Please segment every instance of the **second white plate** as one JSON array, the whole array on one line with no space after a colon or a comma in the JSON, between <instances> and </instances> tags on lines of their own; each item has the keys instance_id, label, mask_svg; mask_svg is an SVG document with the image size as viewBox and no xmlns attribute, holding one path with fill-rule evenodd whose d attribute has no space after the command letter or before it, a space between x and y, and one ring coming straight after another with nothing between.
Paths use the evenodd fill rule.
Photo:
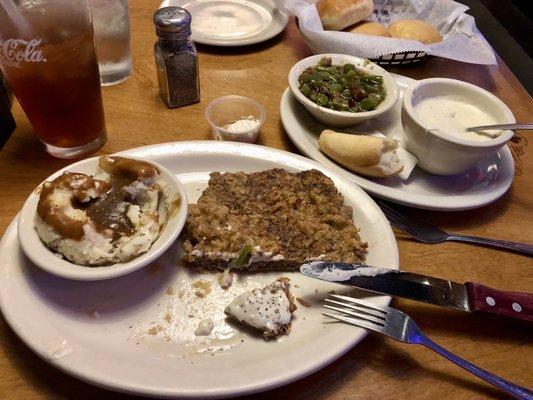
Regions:
<instances>
[{"instance_id":1,"label":"second white plate","mask_svg":"<svg viewBox=\"0 0 533 400\"><path fill-rule=\"evenodd\" d=\"M176 5L186 9L192 14L192 38L194 42L208 45L229 47L256 44L267 40L277 35L284 30L288 22L288 16L280 12L272 0L165 0L160 6Z\"/></svg>"},{"instance_id":2,"label":"second white plate","mask_svg":"<svg viewBox=\"0 0 533 400\"><path fill-rule=\"evenodd\" d=\"M511 185L514 177L514 162L509 148L505 146L493 155L479 162L469 170L462 174L448 177L430 174L416 167L408 181L403 181L398 178L368 178L352 173L333 161L321 152L318 145L318 138L325 126L316 121L294 97L287 88L282 97L280 105L280 115L285 132L302 153L335 171L344 175L370 193L385 199L412 207L443 211L455 211L475 208L491 203L503 195ZM391 74L397 81L400 93L399 99L394 107L384 115L348 129L339 129L344 132L372 133L378 131L402 142L404 134L401 122L401 107L404 91L415 80L396 74Z\"/></svg>"}]
</instances>

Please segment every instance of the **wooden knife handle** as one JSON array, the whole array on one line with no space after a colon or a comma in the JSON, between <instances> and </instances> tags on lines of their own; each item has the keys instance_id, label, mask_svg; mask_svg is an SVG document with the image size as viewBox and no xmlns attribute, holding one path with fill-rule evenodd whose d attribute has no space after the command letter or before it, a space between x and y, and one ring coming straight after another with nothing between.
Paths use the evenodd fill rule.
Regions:
<instances>
[{"instance_id":1,"label":"wooden knife handle","mask_svg":"<svg viewBox=\"0 0 533 400\"><path fill-rule=\"evenodd\" d=\"M531 322L533 322L533 294L520 292L511 292L494 289L477 283L467 282L466 286L470 303L474 311L481 311L493 314L506 316Z\"/></svg>"}]
</instances>

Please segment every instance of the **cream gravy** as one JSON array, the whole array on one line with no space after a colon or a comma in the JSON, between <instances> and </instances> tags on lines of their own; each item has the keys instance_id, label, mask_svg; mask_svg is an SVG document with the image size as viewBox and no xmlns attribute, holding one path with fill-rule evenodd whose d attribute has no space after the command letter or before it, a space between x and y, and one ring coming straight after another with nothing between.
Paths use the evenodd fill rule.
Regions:
<instances>
[{"instance_id":1,"label":"cream gravy","mask_svg":"<svg viewBox=\"0 0 533 400\"><path fill-rule=\"evenodd\" d=\"M487 135L482 133L468 132L464 129L470 127L484 125L489 125L498 123L491 115L459 96L438 96L423 99L415 105L415 111L419 118L431 129L439 130L456 137L468 140L483 141L490 140L494 137L496 137L503 131L497 131L491 132Z\"/></svg>"}]
</instances>

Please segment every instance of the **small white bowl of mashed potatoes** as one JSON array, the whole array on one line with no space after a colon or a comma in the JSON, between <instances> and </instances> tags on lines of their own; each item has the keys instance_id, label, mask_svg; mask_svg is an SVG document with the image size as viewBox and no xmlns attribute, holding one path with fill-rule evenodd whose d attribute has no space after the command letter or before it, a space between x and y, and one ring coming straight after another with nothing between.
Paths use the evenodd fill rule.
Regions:
<instances>
[{"instance_id":1,"label":"small white bowl of mashed potatoes","mask_svg":"<svg viewBox=\"0 0 533 400\"><path fill-rule=\"evenodd\" d=\"M498 98L491 93L475 85L458 80L443 78L431 78L418 81L412 85L405 91L402 108L402 124L404 129L407 149L418 158L418 166L428 172L438 175L452 175L461 173L505 145L515 134L511 131L490 131L483 133L467 132L466 128L477 126L511 123L517 122L510 109Z\"/></svg>"},{"instance_id":2,"label":"small white bowl of mashed potatoes","mask_svg":"<svg viewBox=\"0 0 533 400\"><path fill-rule=\"evenodd\" d=\"M81 161L53 174L30 195L18 218L18 235L23 251L32 262L46 271L65 278L79 280L99 280L112 278L132 272L152 262L165 252L176 239L184 226L187 214L187 198L184 188L176 177L161 165L140 159L114 156L102 156Z\"/></svg>"}]
</instances>

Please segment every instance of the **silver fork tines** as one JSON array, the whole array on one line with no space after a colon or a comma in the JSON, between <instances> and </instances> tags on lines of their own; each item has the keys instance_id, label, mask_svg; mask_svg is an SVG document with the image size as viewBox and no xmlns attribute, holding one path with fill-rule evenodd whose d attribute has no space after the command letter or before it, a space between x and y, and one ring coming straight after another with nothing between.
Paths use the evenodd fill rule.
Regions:
<instances>
[{"instance_id":1,"label":"silver fork tines","mask_svg":"<svg viewBox=\"0 0 533 400\"><path fill-rule=\"evenodd\" d=\"M330 310L336 311L337 313L322 312L324 315L364 328L376 331L401 341L410 342L404 337L405 329L391 329L391 320L399 320L391 315L390 310L394 311L404 315L401 311L386 307L380 307L373 303L359 299L353 298L348 296L336 295L330 295L336 299L325 299L324 307ZM335 304L341 307L329 305L329 303Z\"/></svg>"},{"instance_id":2,"label":"silver fork tines","mask_svg":"<svg viewBox=\"0 0 533 400\"><path fill-rule=\"evenodd\" d=\"M366 312L357 310L358 311L354 311L347 308L332 306L325 303L324 307L329 309L353 316L362 320L374 323L380 326L385 327L385 318L378 318L367 314ZM356 309L352 306L351 308Z\"/></svg>"},{"instance_id":3,"label":"silver fork tines","mask_svg":"<svg viewBox=\"0 0 533 400\"><path fill-rule=\"evenodd\" d=\"M377 311L378 313L382 315L386 315L387 311L382 308L381 308L374 303L354 298L349 296L332 294L330 296L337 299L346 301L346 302L350 303L357 304L365 308Z\"/></svg>"},{"instance_id":4,"label":"silver fork tines","mask_svg":"<svg viewBox=\"0 0 533 400\"><path fill-rule=\"evenodd\" d=\"M400 213L400 211L393 208L387 204L379 200L379 206L392 224L402 230L413 235L416 239L426 243L439 243L446 240L447 233L439 228L411 219Z\"/></svg>"},{"instance_id":5,"label":"silver fork tines","mask_svg":"<svg viewBox=\"0 0 533 400\"><path fill-rule=\"evenodd\" d=\"M533 257L533 245L529 244L474 236L449 233L444 231L437 227L420 221L416 221L404 215L398 210L381 200L377 200L378 204L385 215L392 225L408 233L418 240L424 243L431 244L441 243L445 241L451 241L472 243L504 249L528 255Z\"/></svg>"},{"instance_id":6,"label":"silver fork tines","mask_svg":"<svg viewBox=\"0 0 533 400\"><path fill-rule=\"evenodd\" d=\"M375 317L382 320L385 320L385 312L376 308L370 303L362 301L354 301L355 299L350 298L346 296L332 295L332 297L351 303L352 304L347 304L337 300L329 299L324 300L330 303L335 304L358 311L367 315Z\"/></svg>"},{"instance_id":7,"label":"silver fork tines","mask_svg":"<svg viewBox=\"0 0 533 400\"><path fill-rule=\"evenodd\" d=\"M322 312L326 316L363 328L384 334L400 341L412 344L421 344L433 350L457 365L499 388L517 399L533 400L533 392L526 388L514 384L502 378L492 374L453 354L441 347L426 336L408 315L396 309L347 296L337 295L331 295L334 299L325 299L324 307L335 312Z\"/></svg>"},{"instance_id":8,"label":"silver fork tines","mask_svg":"<svg viewBox=\"0 0 533 400\"><path fill-rule=\"evenodd\" d=\"M371 322L369 322L364 320L360 318L354 318L347 316L332 313L328 312L322 312L322 314L331 318L353 325L357 326L361 328L372 330L379 332L381 332L375 327L379 326Z\"/></svg>"}]
</instances>

